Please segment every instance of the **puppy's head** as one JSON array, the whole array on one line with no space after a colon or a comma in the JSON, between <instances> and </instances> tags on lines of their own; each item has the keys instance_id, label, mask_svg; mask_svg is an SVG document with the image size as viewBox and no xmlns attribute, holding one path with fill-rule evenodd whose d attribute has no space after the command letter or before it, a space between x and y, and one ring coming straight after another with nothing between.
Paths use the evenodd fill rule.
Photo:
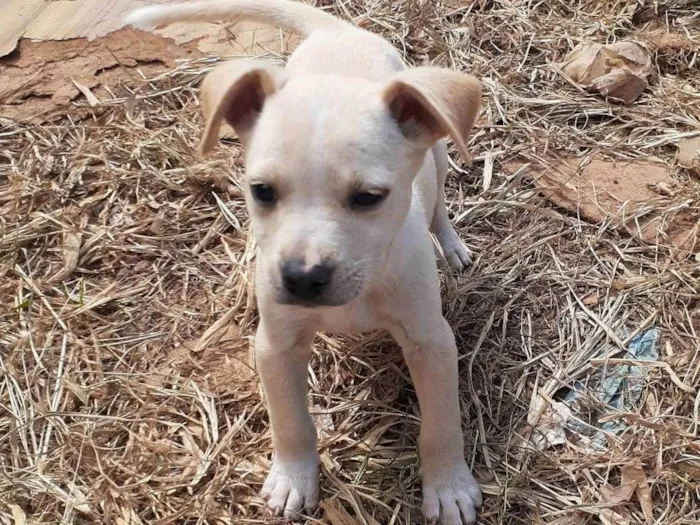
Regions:
<instances>
[{"instance_id":1,"label":"puppy's head","mask_svg":"<svg viewBox=\"0 0 700 525\"><path fill-rule=\"evenodd\" d=\"M220 126L225 120L234 128L244 146L246 161L245 190L258 247L258 283L280 303L310 306L338 306L352 301L374 282L411 207L412 183L430 147L447 134L466 158L466 141L479 109L480 85L473 77L447 70L422 67L402 72L381 86L358 79L332 76L290 78L285 70L259 61L239 61L222 65L207 76L202 86L202 101L206 122L201 151L206 154L216 143Z\"/></svg>"}]
</instances>

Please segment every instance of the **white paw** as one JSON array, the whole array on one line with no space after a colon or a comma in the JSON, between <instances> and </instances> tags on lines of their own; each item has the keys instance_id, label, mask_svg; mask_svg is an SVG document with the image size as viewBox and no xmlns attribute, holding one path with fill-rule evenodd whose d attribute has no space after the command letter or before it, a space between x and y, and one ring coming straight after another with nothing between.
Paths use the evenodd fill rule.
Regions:
<instances>
[{"instance_id":1,"label":"white paw","mask_svg":"<svg viewBox=\"0 0 700 525\"><path fill-rule=\"evenodd\" d=\"M275 515L282 515L286 518L296 518L303 511L310 515L319 503L319 469L317 460L287 463L275 460L269 474L265 480L261 494L267 501L269 507Z\"/></svg>"},{"instance_id":2,"label":"white paw","mask_svg":"<svg viewBox=\"0 0 700 525\"><path fill-rule=\"evenodd\" d=\"M442 245L445 256L450 266L453 270L460 271L464 269L472 264L472 251L458 238L446 242Z\"/></svg>"},{"instance_id":3,"label":"white paw","mask_svg":"<svg viewBox=\"0 0 700 525\"><path fill-rule=\"evenodd\" d=\"M477 514L476 510L482 503L481 491L465 462L461 464L434 472L425 472L423 480L423 514L430 524L438 522L442 525L462 525L475 523Z\"/></svg>"},{"instance_id":4,"label":"white paw","mask_svg":"<svg viewBox=\"0 0 700 525\"><path fill-rule=\"evenodd\" d=\"M435 234L450 267L456 271L461 271L472 264L472 252L462 241L457 233L449 223L448 225L438 230Z\"/></svg>"}]
</instances>

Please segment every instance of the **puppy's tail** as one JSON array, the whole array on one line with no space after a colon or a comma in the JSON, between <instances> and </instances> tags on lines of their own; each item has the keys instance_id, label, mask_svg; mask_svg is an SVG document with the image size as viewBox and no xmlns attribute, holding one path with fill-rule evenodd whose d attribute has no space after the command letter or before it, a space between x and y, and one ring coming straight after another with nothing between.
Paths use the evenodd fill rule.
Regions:
<instances>
[{"instance_id":1,"label":"puppy's tail","mask_svg":"<svg viewBox=\"0 0 700 525\"><path fill-rule=\"evenodd\" d=\"M142 29L151 30L174 22L187 21L237 21L248 20L282 28L287 31L306 37L316 30L324 28L335 28L340 29L349 25L337 18L311 6L287 0L217 0L211 1L174 4L154 5L140 8L129 13L125 19L125 24Z\"/></svg>"}]
</instances>

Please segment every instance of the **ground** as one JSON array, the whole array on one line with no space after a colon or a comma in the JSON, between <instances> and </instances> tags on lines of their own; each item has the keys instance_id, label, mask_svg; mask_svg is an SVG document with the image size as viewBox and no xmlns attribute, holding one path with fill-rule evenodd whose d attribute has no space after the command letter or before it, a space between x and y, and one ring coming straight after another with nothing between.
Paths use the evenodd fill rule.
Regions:
<instances>
[{"instance_id":1,"label":"ground","mask_svg":"<svg viewBox=\"0 0 700 525\"><path fill-rule=\"evenodd\" d=\"M318 2L391 40L411 64L432 64L470 71L484 81L484 111L469 145L476 161L471 169L454 162L447 197L454 223L477 257L466 273L442 272L445 315L456 332L460 354L461 399L466 452L485 494L480 524L687 524L700 522L700 379L700 262L696 248L683 251L662 237L638 236L612 219L595 221L545 198L529 172L505 167L537 164L542 158L594 155L611 162L647 161L667 168L673 187L647 206L664 218L679 207L698 218L697 174L675 164L677 137L700 131L699 24L694 3L566 2L447 1L443 2ZM225 141L215 156L204 160L195 154L201 124L196 85L214 60L192 59L146 81L132 80L112 87L113 99L95 108L79 100L81 120L65 116L42 124L1 121L0 146L0 517L1 523L271 523L258 493L270 463L270 432L250 349L257 317L253 286L254 247L240 190L240 148L235 140ZM419 464L415 449L420 417L412 384L395 343L381 333L359 337L318 336L310 373L310 401L320 432L323 507L306 523L420 524ZM564 79L557 66L577 42L646 41L655 65L648 90L632 105L622 105L583 90ZM606 405L598 394L602 375L635 375L640 395L616 391ZM631 340L658 328L658 355L645 363L627 353ZM583 394L574 407L565 400L573 388ZM598 435L604 422L618 425Z\"/></svg>"}]
</instances>

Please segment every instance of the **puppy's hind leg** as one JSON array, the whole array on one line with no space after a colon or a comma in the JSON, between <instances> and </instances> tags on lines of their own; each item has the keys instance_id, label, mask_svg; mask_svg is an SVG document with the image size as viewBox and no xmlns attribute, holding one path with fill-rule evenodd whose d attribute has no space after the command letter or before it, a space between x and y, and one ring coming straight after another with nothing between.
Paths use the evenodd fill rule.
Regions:
<instances>
[{"instance_id":1,"label":"puppy's hind leg","mask_svg":"<svg viewBox=\"0 0 700 525\"><path fill-rule=\"evenodd\" d=\"M437 182L437 195L430 230L437 238L451 268L455 270L462 270L472 263L472 254L470 249L462 242L450 221L445 203L445 183L448 172L448 165L447 148L445 142L441 140L436 143L432 149L436 164Z\"/></svg>"}]
</instances>

